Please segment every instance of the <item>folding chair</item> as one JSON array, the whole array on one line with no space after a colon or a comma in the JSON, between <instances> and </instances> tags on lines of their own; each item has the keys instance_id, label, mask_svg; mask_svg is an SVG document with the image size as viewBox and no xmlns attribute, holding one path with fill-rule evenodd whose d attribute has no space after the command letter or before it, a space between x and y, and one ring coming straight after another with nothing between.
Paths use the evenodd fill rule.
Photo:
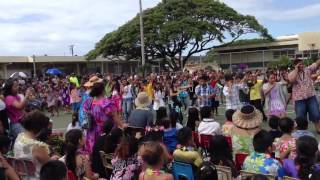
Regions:
<instances>
[{"instance_id":1,"label":"folding chair","mask_svg":"<svg viewBox=\"0 0 320 180\"><path fill-rule=\"evenodd\" d=\"M204 150L206 156L208 156L208 151L210 144L211 141L213 137L214 136L210 135L200 134L200 145Z\"/></svg>"},{"instance_id":2,"label":"folding chair","mask_svg":"<svg viewBox=\"0 0 320 180\"><path fill-rule=\"evenodd\" d=\"M30 176L35 176L36 170L36 166L33 161L32 161L28 159L20 159L23 161L26 171L27 169L27 174Z\"/></svg>"},{"instance_id":3,"label":"folding chair","mask_svg":"<svg viewBox=\"0 0 320 180\"><path fill-rule=\"evenodd\" d=\"M15 158L11 157L7 157L9 156L5 157L7 161L10 165L11 166L14 168L15 166Z\"/></svg>"},{"instance_id":4,"label":"folding chair","mask_svg":"<svg viewBox=\"0 0 320 180\"><path fill-rule=\"evenodd\" d=\"M17 173L22 179L27 179L27 180L31 179L35 177L36 169L36 167L32 160L24 159L19 159L15 158L14 163L15 166L13 167L14 169Z\"/></svg>"},{"instance_id":5,"label":"folding chair","mask_svg":"<svg viewBox=\"0 0 320 180\"><path fill-rule=\"evenodd\" d=\"M235 155L235 163L238 170L241 170L244 162L246 158L248 155L247 153L238 153L236 154Z\"/></svg>"},{"instance_id":6,"label":"folding chair","mask_svg":"<svg viewBox=\"0 0 320 180\"><path fill-rule=\"evenodd\" d=\"M105 166L106 171L111 170L112 172L113 168L111 162L111 161L113 157L113 153L107 154L103 151L100 151L100 155L104 168Z\"/></svg>"},{"instance_id":7,"label":"folding chair","mask_svg":"<svg viewBox=\"0 0 320 180\"><path fill-rule=\"evenodd\" d=\"M226 136L226 138L232 150L232 137L228 136Z\"/></svg>"},{"instance_id":8,"label":"folding chair","mask_svg":"<svg viewBox=\"0 0 320 180\"><path fill-rule=\"evenodd\" d=\"M299 179L292 177L286 176L285 175L284 180L299 180Z\"/></svg>"},{"instance_id":9,"label":"folding chair","mask_svg":"<svg viewBox=\"0 0 320 180\"><path fill-rule=\"evenodd\" d=\"M71 170L69 170L67 171L68 179L69 180L77 180L77 178Z\"/></svg>"},{"instance_id":10,"label":"folding chair","mask_svg":"<svg viewBox=\"0 0 320 180\"><path fill-rule=\"evenodd\" d=\"M231 168L226 166L221 166L217 165L214 167L216 167L218 175L218 179L221 180L233 180L232 173L232 172Z\"/></svg>"},{"instance_id":11,"label":"folding chair","mask_svg":"<svg viewBox=\"0 0 320 180\"><path fill-rule=\"evenodd\" d=\"M240 171L241 180L245 180L249 177L251 177L258 174L260 174L262 173L257 173L246 171L242 171L244 170ZM263 174L264 175L269 179L267 180L275 180L276 178L275 176L268 174Z\"/></svg>"},{"instance_id":12,"label":"folding chair","mask_svg":"<svg viewBox=\"0 0 320 180\"><path fill-rule=\"evenodd\" d=\"M195 144L197 147L201 147L200 146L199 134L197 132L193 131L192 134Z\"/></svg>"},{"instance_id":13,"label":"folding chair","mask_svg":"<svg viewBox=\"0 0 320 180\"><path fill-rule=\"evenodd\" d=\"M174 180L194 180L194 176L193 172L192 165L190 164L174 161L172 165L173 171Z\"/></svg>"}]
</instances>

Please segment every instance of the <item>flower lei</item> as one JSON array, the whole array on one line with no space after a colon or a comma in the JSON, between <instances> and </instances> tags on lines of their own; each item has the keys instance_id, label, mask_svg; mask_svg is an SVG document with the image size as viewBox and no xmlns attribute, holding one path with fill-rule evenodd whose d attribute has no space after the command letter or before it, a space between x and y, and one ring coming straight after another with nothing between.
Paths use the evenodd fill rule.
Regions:
<instances>
[{"instance_id":1,"label":"flower lei","mask_svg":"<svg viewBox=\"0 0 320 180\"><path fill-rule=\"evenodd\" d=\"M166 129L162 126L157 126L153 127L147 126L145 130L147 132L145 133L154 132L162 132Z\"/></svg>"},{"instance_id":2,"label":"flower lei","mask_svg":"<svg viewBox=\"0 0 320 180\"><path fill-rule=\"evenodd\" d=\"M153 176L151 175L160 176L162 174L166 173L165 172L161 170L154 170L150 168L147 168L145 171L148 176Z\"/></svg>"},{"instance_id":3,"label":"flower lei","mask_svg":"<svg viewBox=\"0 0 320 180\"><path fill-rule=\"evenodd\" d=\"M176 148L177 146L177 149L179 149L183 151L194 151L195 149L194 148L189 146L190 147L182 146L181 144L177 144Z\"/></svg>"}]
</instances>

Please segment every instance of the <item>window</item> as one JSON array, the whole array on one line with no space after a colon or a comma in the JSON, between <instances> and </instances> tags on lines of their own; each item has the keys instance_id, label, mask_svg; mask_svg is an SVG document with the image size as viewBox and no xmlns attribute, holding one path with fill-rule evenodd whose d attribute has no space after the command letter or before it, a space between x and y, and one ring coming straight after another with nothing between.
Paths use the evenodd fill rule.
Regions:
<instances>
[{"instance_id":1,"label":"window","mask_svg":"<svg viewBox=\"0 0 320 180\"><path fill-rule=\"evenodd\" d=\"M273 59L279 59L281 55L280 51L274 51L273 54Z\"/></svg>"}]
</instances>

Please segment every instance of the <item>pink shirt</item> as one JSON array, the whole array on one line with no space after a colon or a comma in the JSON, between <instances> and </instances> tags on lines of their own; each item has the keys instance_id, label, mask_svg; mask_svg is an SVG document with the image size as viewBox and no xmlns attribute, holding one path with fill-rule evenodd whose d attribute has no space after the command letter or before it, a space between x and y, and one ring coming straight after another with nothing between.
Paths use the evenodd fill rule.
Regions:
<instances>
[{"instance_id":1,"label":"pink shirt","mask_svg":"<svg viewBox=\"0 0 320 180\"><path fill-rule=\"evenodd\" d=\"M305 68L303 72L298 73L298 76L296 81L293 85L292 94L292 98L294 101L308 99L308 98L316 95L315 89L314 87L314 83L311 77L311 75L317 70L317 66L314 62L313 64Z\"/></svg>"},{"instance_id":2,"label":"pink shirt","mask_svg":"<svg viewBox=\"0 0 320 180\"><path fill-rule=\"evenodd\" d=\"M16 123L21 122L22 119L24 115L23 110L15 108L13 105L14 102L16 101L20 102L21 101L19 96L12 96L10 95L5 98L5 102L7 110L7 114L10 119L11 123Z\"/></svg>"}]
</instances>

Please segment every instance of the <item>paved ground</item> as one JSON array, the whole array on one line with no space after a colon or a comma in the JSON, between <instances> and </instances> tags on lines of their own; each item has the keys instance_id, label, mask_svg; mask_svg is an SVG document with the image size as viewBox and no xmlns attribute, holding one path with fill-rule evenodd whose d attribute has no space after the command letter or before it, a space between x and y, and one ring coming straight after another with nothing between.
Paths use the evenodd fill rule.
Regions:
<instances>
[{"instance_id":1,"label":"paved ground","mask_svg":"<svg viewBox=\"0 0 320 180\"><path fill-rule=\"evenodd\" d=\"M64 131L69 123L71 122L71 113L65 113L61 111L59 116L54 116L52 119L54 123L54 129L62 130ZM224 117L225 109L225 105L220 105L219 110L219 115L214 118L221 123L223 123L225 119ZM287 113L289 117L294 118L295 116L292 105L289 105ZM316 134L314 128L313 124L310 123L309 126L310 131L312 131L316 136L319 141L320 139L320 135ZM263 128L268 129L268 125L265 121L262 125Z\"/></svg>"}]
</instances>

